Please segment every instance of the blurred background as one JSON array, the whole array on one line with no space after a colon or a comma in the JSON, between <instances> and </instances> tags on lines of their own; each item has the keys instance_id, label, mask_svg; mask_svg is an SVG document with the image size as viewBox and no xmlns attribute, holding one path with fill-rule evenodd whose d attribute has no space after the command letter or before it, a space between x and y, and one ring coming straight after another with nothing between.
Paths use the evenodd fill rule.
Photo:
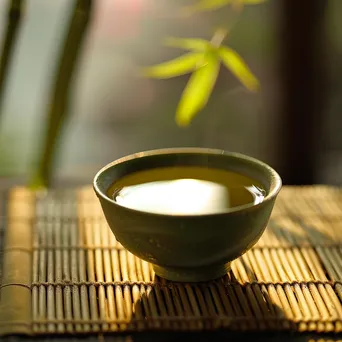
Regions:
<instances>
[{"instance_id":1,"label":"blurred background","mask_svg":"<svg viewBox=\"0 0 342 342\"><path fill-rule=\"evenodd\" d=\"M246 7L240 19L231 32L228 44L239 52L260 80L262 88L258 94L247 93L229 72L222 68L217 84L208 105L187 128L177 127L174 117L177 104L188 78L184 76L169 80L152 80L138 77L139 68L179 56L183 51L166 47L160 43L165 36L211 38L216 27L232 19L232 10L228 7L218 11L196 15L190 18L180 18L175 14L184 0L95 0L91 19L74 76L70 114L58 146L53 178L55 184L89 184L97 170L107 163L128 154L145 150L166 147L195 146L217 148L244 153L265 161L278 170L286 184L305 184L320 183L342 185L342 39L342 0L305 0L296 2L285 0L270 0L261 5ZM35 166L41 149L47 108L57 62L74 2L69 0L50 1L44 0L27 0L7 79L1 108L0 133L0 179L17 183L25 183L28 175ZM6 30L8 1L0 0L0 47Z\"/></svg>"}]
</instances>

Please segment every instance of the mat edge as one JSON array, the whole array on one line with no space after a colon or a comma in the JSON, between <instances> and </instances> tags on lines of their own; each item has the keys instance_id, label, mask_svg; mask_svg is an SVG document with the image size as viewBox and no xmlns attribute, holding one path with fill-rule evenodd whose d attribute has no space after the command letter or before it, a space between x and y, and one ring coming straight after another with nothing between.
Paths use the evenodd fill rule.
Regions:
<instances>
[{"instance_id":1,"label":"mat edge","mask_svg":"<svg viewBox=\"0 0 342 342\"><path fill-rule=\"evenodd\" d=\"M16 334L32 335L31 322L31 293L32 259L32 225L31 223L35 216L35 194L27 188L23 187L13 187L7 193L6 199L7 201L4 241L3 247L2 276L0 291L0 336L6 336ZM13 265L20 265L14 269Z\"/></svg>"}]
</instances>

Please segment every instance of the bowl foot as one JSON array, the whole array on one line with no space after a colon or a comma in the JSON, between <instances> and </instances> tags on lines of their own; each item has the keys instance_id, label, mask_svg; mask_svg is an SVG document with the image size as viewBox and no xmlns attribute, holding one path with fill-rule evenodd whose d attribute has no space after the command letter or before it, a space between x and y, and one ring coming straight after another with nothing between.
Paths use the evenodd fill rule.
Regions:
<instances>
[{"instance_id":1,"label":"bowl foot","mask_svg":"<svg viewBox=\"0 0 342 342\"><path fill-rule=\"evenodd\" d=\"M156 275L167 280L178 282L203 282L212 280L217 279L224 276L230 271L231 267L230 268L230 263L219 265L213 265L206 267L187 268L171 267L164 267L156 265L153 265L153 268Z\"/></svg>"}]
</instances>

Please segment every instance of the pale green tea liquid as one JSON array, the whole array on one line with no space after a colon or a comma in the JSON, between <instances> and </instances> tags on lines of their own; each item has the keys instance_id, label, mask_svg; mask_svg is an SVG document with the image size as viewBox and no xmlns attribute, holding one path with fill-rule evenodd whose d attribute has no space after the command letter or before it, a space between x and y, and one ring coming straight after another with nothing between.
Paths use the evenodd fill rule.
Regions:
<instances>
[{"instance_id":1,"label":"pale green tea liquid","mask_svg":"<svg viewBox=\"0 0 342 342\"><path fill-rule=\"evenodd\" d=\"M200 167L167 167L165 168L159 168L133 173L122 178L113 184L108 191L108 196L113 199L119 204L126 207L142 211L162 214L181 215L198 215L209 214L227 211L229 209L248 204L257 204L263 201L266 193L260 184L255 180L240 174L229 171L219 169Z\"/></svg>"}]
</instances>

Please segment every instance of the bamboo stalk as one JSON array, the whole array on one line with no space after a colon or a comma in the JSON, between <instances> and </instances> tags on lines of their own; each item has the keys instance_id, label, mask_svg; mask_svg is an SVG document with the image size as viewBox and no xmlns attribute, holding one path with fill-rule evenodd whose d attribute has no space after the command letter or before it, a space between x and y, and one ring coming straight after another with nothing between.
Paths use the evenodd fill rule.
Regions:
<instances>
[{"instance_id":1,"label":"bamboo stalk","mask_svg":"<svg viewBox=\"0 0 342 342\"><path fill-rule=\"evenodd\" d=\"M62 49L57 69L55 83L52 89L50 104L47 110L47 126L44 139L43 148L37 168L34 173L29 185L34 188L48 187L50 184L57 140L69 115L68 109L72 79L77 63L78 58L80 54L82 42L90 19L92 6L92 0L75 0L74 8L70 20L69 28L66 36L64 45Z\"/></svg>"},{"instance_id":2,"label":"bamboo stalk","mask_svg":"<svg viewBox=\"0 0 342 342\"><path fill-rule=\"evenodd\" d=\"M26 1L24 0L9 0L8 19L8 24L3 43L1 56L0 59L0 119L2 112L1 110L4 97L4 92L6 80L8 73L11 57L14 49L15 43L21 20L24 6Z\"/></svg>"}]
</instances>

